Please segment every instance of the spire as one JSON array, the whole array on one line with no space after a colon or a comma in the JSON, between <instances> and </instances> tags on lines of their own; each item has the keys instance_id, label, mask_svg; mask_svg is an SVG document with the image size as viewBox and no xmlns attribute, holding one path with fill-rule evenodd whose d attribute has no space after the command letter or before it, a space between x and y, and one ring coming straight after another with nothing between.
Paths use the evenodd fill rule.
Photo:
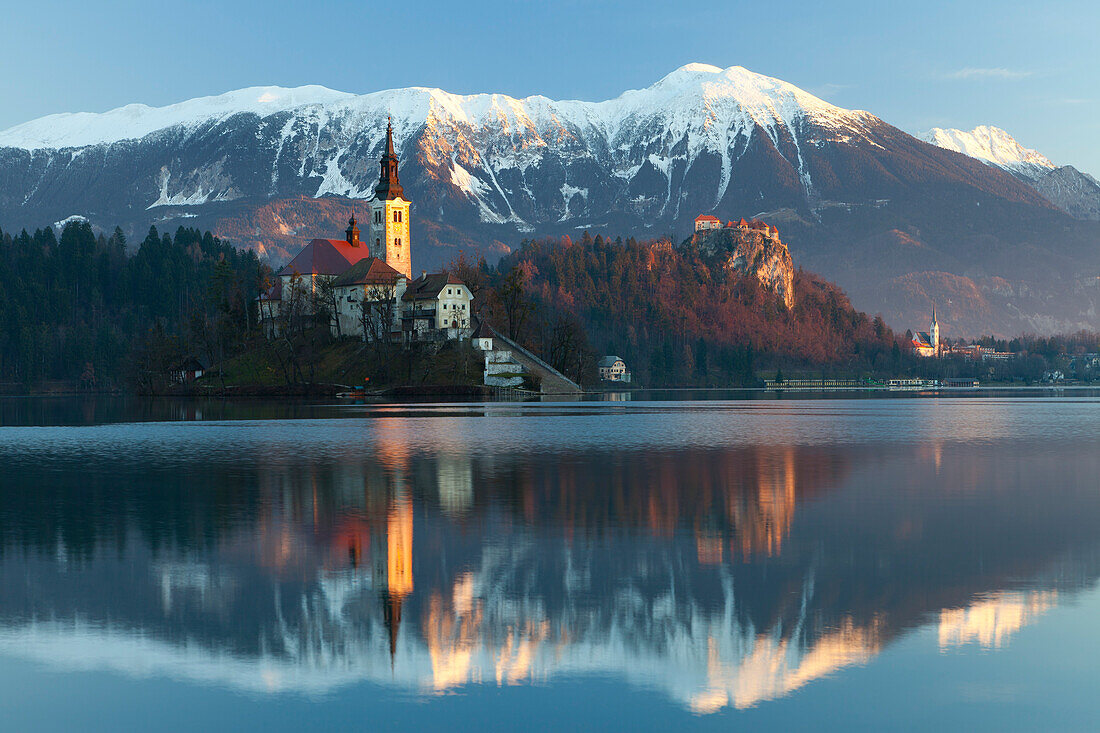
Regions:
<instances>
[{"instance_id":1,"label":"spire","mask_svg":"<svg viewBox=\"0 0 1100 733\"><path fill-rule=\"evenodd\" d=\"M398 161L395 151L393 140L392 119L388 118L386 133L386 150L380 162L380 179L375 191L377 199L390 200L403 196L403 190L398 177Z\"/></svg>"},{"instance_id":2,"label":"spire","mask_svg":"<svg viewBox=\"0 0 1100 733\"><path fill-rule=\"evenodd\" d=\"M388 632L391 663L391 669L394 663L401 620L402 596L393 594L387 590L382 592L383 616L384 624Z\"/></svg>"},{"instance_id":3,"label":"spire","mask_svg":"<svg viewBox=\"0 0 1100 733\"><path fill-rule=\"evenodd\" d=\"M934 301L933 306L932 318L932 322L934 325L937 321L936 312L936 306Z\"/></svg>"},{"instance_id":4,"label":"spire","mask_svg":"<svg viewBox=\"0 0 1100 733\"><path fill-rule=\"evenodd\" d=\"M349 221L349 225L346 231L346 241L352 246L359 246L360 242L360 232L357 226L355 218L353 214Z\"/></svg>"}]
</instances>

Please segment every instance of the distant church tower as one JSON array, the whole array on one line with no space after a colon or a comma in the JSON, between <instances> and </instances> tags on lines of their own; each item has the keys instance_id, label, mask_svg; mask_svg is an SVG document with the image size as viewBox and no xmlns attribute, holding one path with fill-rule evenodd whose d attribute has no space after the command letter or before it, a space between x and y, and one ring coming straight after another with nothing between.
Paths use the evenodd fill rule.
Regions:
<instances>
[{"instance_id":1,"label":"distant church tower","mask_svg":"<svg viewBox=\"0 0 1100 733\"><path fill-rule=\"evenodd\" d=\"M932 322L931 323L929 333L931 344L933 349L934 355L939 355L939 328L936 313L935 304L933 304Z\"/></svg>"},{"instance_id":2,"label":"distant church tower","mask_svg":"<svg viewBox=\"0 0 1100 733\"><path fill-rule=\"evenodd\" d=\"M412 280L410 233L410 202L403 197L403 190L398 177L398 160L394 149L392 124L388 123L386 133L386 150L380 162L380 179L375 191L375 197L371 203L371 216L369 232L371 254L383 260L390 266Z\"/></svg>"}]
</instances>

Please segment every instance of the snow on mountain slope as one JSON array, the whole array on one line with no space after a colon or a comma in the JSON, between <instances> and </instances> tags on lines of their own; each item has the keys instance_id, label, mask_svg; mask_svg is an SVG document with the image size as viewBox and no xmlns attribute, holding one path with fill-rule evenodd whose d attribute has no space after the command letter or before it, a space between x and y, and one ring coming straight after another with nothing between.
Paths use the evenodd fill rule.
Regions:
<instances>
[{"instance_id":1,"label":"snow on mountain slope","mask_svg":"<svg viewBox=\"0 0 1100 733\"><path fill-rule=\"evenodd\" d=\"M820 196L808 150L832 144L882 147L874 132L885 124L871 114L838 108L788 83L743 69L689 63L648 87L601 102L555 101L539 95L520 99L498 94L455 95L437 88L415 87L355 95L319 87L256 87L157 108L134 104L101 114L84 113L53 115L0 132L0 149L30 153L12 158L26 167L17 176L43 177L12 198L25 209L38 203L39 191L58 192L47 180L52 174L64 179L59 185L83 196L72 176L76 169L132 158L117 181L135 201L99 202L93 210L197 206L252 197L286 195L369 197L377 180L376 162L387 118L391 118L405 158L417 159L407 188L439 213L470 210L481 224L514 226L525 232L546 224L608 221L608 211L647 222L674 220L722 205L736 209L778 196L775 205L790 207ZM767 169L782 167L778 178Z\"/></svg>"},{"instance_id":2,"label":"snow on mountain slope","mask_svg":"<svg viewBox=\"0 0 1100 733\"><path fill-rule=\"evenodd\" d=\"M21 124L0 132L0 146L34 150L48 148L58 149L87 146L142 138L159 130L179 125L192 126L226 119L236 114L247 113L265 116L303 106L333 103L354 96L319 86L304 86L290 89L273 86L247 88L215 96L202 97L163 107L152 107L142 104L131 104L103 113L64 113L51 115Z\"/></svg>"},{"instance_id":3,"label":"snow on mountain slope","mask_svg":"<svg viewBox=\"0 0 1100 733\"><path fill-rule=\"evenodd\" d=\"M500 94L455 95L436 88L414 87L357 95L316 86L289 88L273 86L253 87L161 107L132 104L103 113L66 113L50 115L0 131L0 147L31 149L81 147L138 138L178 125L188 126L224 120L235 114L247 113L263 117L304 107L324 107L330 119L349 114L368 115L383 108L397 120L424 119L430 113L472 126L484 126L494 121L514 130L545 131L565 122L583 128L595 128L614 139L638 118L661 108L675 109L674 121L684 130L694 127L702 114L703 127L710 129L721 122L743 126L751 121L763 126L790 125L807 114L822 121L842 121L867 113L852 113L829 104L785 82L748 71L742 67L720 68L703 64L687 64L644 90L631 90L604 102L554 101L538 95L520 100Z\"/></svg>"},{"instance_id":4,"label":"snow on mountain slope","mask_svg":"<svg viewBox=\"0 0 1100 733\"><path fill-rule=\"evenodd\" d=\"M949 150L962 153L1018 174L1033 181L1055 167L1054 163L1037 151L1023 147L1008 132L993 126L981 125L969 131L954 129L934 128L918 136L923 140Z\"/></svg>"},{"instance_id":5,"label":"snow on mountain slope","mask_svg":"<svg viewBox=\"0 0 1100 733\"><path fill-rule=\"evenodd\" d=\"M1059 167L1036 150L1025 148L1003 129L982 125L968 132L956 129L934 128L919 137L940 147L962 153L1012 173L1024 181L1053 204L1075 218L1085 220L1100 220L1100 184L1092 177L1068 165Z\"/></svg>"}]
</instances>

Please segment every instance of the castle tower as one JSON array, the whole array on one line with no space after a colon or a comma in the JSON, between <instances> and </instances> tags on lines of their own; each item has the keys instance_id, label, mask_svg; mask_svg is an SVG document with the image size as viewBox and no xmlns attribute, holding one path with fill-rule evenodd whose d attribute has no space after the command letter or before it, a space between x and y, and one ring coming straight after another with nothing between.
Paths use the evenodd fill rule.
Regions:
<instances>
[{"instance_id":1,"label":"castle tower","mask_svg":"<svg viewBox=\"0 0 1100 733\"><path fill-rule=\"evenodd\" d=\"M933 306L932 320L929 332L930 339L934 354L938 356L939 354L939 328L936 313L935 303Z\"/></svg>"},{"instance_id":2,"label":"castle tower","mask_svg":"<svg viewBox=\"0 0 1100 733\"><path fill-rule=\"evenodd\" d=\"M371 219L369 229L371 254L383 260L397 271L403 272L411 282L410 207L410 202L403 197L403 189L398 178L398 159L394 150L392 124L388 122L386 133L386 150L380 161L380 179L375 191L375 197L371 203Z\"/></svg>"}]
</instances>

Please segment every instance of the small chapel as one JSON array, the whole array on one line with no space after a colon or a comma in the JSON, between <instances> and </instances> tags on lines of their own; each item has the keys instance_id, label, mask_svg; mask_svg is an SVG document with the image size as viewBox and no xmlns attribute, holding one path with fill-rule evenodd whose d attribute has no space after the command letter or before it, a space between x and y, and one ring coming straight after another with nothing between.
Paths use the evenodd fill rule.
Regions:
<instances>
[{"instance_id":1,"label":"small chapel","mask_svg":"<svg viewBox=\"0 0 1100 733\"><path fill-rule=\"evenodd\" d=\"M392 121L387 123L385 148L380 163L379 181L370 200L365 242L354 214L349 221L344 240L314 238L276 274L271 288L259 297L260 314L268 334L278 333L290 317L315 317L322 312L328 313L334 337L414 341L466 338L472 324L472 292L462 281L445 273L423 273L413 280L410 226L410 203L399 180L399 162L394 146Z\"/></svg>"},{"instance_id":2,"label":"small chapel","mask_svg":"<svg viewBox=\"0 0 1100 733\"><path fill-rule=\"evenodd\" d=\"M939 328L935 305L933 305L932 314L932 319L928 332L914 332L911 345L915 354L922 357L936 357L940 355Z\"/></svg>"}]
</instances>

